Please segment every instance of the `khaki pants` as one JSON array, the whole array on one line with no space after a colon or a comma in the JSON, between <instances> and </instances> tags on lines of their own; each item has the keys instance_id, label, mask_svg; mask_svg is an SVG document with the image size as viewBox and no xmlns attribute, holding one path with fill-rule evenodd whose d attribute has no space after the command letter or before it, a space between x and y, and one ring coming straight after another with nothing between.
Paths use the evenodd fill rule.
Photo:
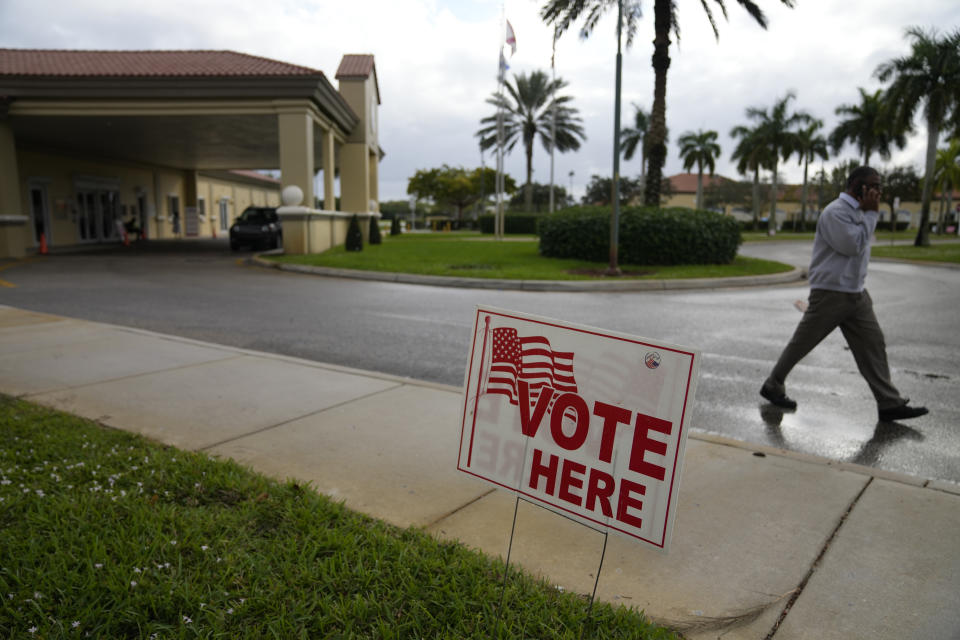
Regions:
<instances>
[{"instance_id":1,"label":"khaki pants","mask_svg":"<svg viewBox=\"0 0 960 640\"><path fill-rule=\"evenodd\" d=\"M858 369L870 387L880 410L888 409L904 405L906 401L891 383L884 337L873 310L871 298L866 290L860 293L846 293L814 288L809 295L809 306L764 385L778 393L785 393L785 379L795 365L835 329L839 327L855 359Z\"/></svg>"}]
</instances>

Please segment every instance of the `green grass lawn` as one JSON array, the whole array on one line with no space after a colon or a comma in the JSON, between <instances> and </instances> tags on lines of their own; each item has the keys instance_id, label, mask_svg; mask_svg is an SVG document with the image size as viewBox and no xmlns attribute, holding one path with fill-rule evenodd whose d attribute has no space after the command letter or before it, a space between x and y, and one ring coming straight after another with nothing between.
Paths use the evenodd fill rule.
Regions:
<instances>
[{"instance_id":1,"label":"green grass lawn","mask_svg":"<svg viewBox=\"0 0 960 640\"><path fill-rule=\"evenodd\" d=\"M769 236L766 232L759 231L755 232L751 231L741 232L741 236L744 242L775 242L798 241L812 241L814 238L814 231L796 233L788 231L783 231L779 232L773 236ZM913 240L916 236L916 230L908 230L892 232L880 230L875 233L878 242L885 242L889 243L892 239L898 241Z\"/></svg>"},{"instance_id":2,"label":"green grass lawn","mask_svg":"<svg viewBox=\"0 0 960 640\"><path fill-rule=\"evenodd\" d=\"M441 542L416 529L403 530L353 512L292 481L275 482L229 462L152 443L140 437L0 395L0 638L383 638L577 638L587 605L584 599L512 571L500 634L493 631L504 565L457 544ZM626 608L596 604L586 638L665 639L677 637Z\"/></svg>"},{"instance_id":3,"label":"green grass lawn","mask_svg":"<svg viewBox=\"0 0 960 640\"><path fill-rule=\"evenodd\" d=\"M476 233L433 233L385 236L381 245L365 245L361 252L347 252L342 245L320 254L273 256L269 258L278 262L341 268L458 277L528 280L577 280L602 279L606 264L567 259L545 258L539 255L535 236L508 237L503 243ZM664 279L760 275L788 271L793 267L781 263L738 256L731 265L712 265L646 266L621 264L625 277L640 279Z\"/></svg>"},{"instance_id":4,"label":"green grass lawn","mask_svg":"<svg viewBox=\"0 0 960 640\"><path fill-rule=\"evenodd\" d=\"M957 240L940 242L935 236L930 236L934 243L927 247L917 247L910 245L884 246L879 242L872 247L871 256L910 260L952 263L960 263L960 244Z\"/></svg>"}]
</instances>

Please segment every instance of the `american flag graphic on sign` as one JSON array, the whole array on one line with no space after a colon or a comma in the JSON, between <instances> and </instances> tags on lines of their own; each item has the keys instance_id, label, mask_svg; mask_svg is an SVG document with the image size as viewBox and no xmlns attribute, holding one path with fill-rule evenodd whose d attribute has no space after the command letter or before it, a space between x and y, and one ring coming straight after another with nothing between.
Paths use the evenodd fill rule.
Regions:
<instances>
[{"instance_id":1,"label":"american flag graphic on sign","mask_svg":"<svg viewBox=\"0 0 960 640\"><path fill-rule=\"evenodd\" d=\"M492 329L492 354L486 390L489 393L506 395L512 405L519 405L518 380L526 381L529 385L531 405L535 405L542 387L548 386L559 392L578 392L573 369L573 352L554 351L546 338L542 336L519 337L516 329L506 327Z\"/></svg>"}]
</instances>

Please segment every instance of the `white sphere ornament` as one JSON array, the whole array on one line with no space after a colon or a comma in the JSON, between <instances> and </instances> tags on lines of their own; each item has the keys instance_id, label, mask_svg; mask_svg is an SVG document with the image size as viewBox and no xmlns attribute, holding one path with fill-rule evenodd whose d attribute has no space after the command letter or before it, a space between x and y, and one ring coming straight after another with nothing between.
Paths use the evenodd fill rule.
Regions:
<instances>
[{"instance_id":1,"label":"white sphere ornament","mask_svg":"<svg viewBox=\"0 0 960 640\"><path fill-rule=\"evenodd\" d=\"M282 189L281 198L284 206L299 206L303 200L303 192L301 188L295 185L290 185Z\"/></svg>"}]
</instances>

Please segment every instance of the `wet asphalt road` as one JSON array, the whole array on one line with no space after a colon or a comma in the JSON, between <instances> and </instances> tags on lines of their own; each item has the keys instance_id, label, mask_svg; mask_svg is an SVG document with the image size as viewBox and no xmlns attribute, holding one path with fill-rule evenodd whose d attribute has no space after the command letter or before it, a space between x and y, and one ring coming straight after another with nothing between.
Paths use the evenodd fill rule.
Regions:
<instances>
[{"instance_id":1,"label":"wet asphalt road","mask_svg":"<svg viewBox=\"0 0 960 640\"><path fill-rule=\"evenodd\" d=\"M479 304L546 316L700 349L704 356L692 425L696 430L895 471L960 483L960 270L874 261L867 283L886 337L894 383L917 404L929 406L932 415L901 423L877 424L875 403L838 331L833 334L802 362L788 379L788 391L801 405L795 413L782 414L763 402L756 392L801 317L793 303L808 296L805 284L769 287L676 292L590 293L495 291L356 281L285 273L240 264L222 242L191 242L174 246L157 243L128 250L38 257L24 262L1 265L0 278L13 286L0 288L0 304L150 330L202 340L461 386L474 308ZM809 243L745 245L743 253L805 266L809 256Z\"/></svg>"}]
</instances>

